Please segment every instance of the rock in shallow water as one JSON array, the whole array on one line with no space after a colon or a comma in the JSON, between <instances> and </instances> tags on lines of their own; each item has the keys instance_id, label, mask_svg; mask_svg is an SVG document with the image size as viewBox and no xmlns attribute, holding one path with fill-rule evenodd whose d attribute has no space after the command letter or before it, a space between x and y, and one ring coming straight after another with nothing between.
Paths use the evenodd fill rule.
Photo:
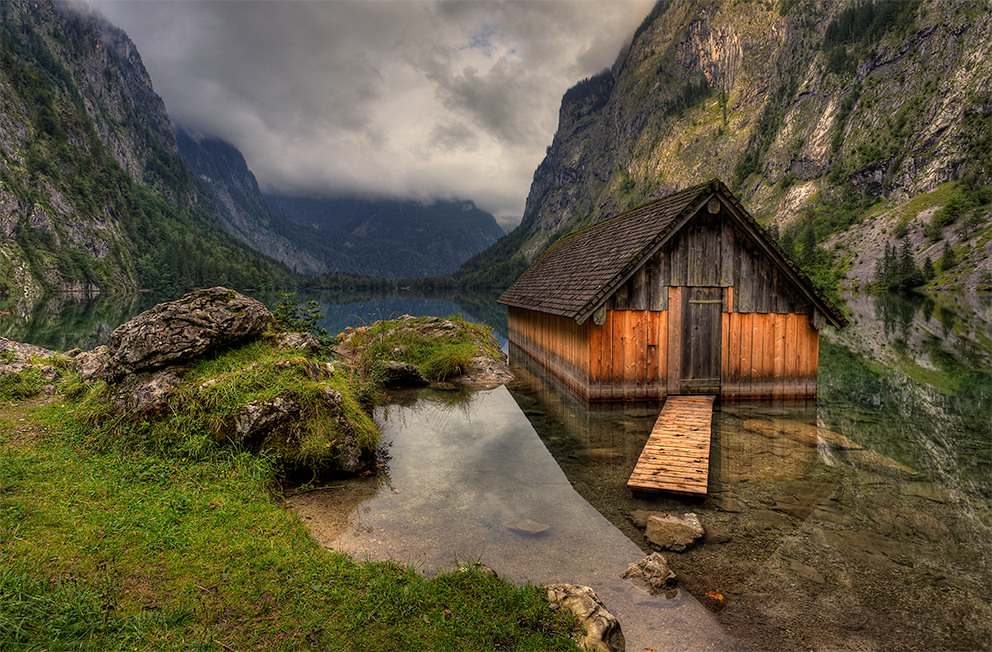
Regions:
<instances>
[{"instance_id":1,"label":"rock in shallow water","mask_svg":"<svg viewBox=\"0 0 992 652\"><path fill-rule=\"evenodd\" d=\"M528 519L526 519L509 526L510 529L516 532L531 535L541 534L549 529L548 525Z\"/></svg>"},{"instance_id":2,"label":"rock in shallow water","mask_svg":"<svg viewBox=\"0 0 992 652\"><path fill-rule=\"evenodd\" d=\"M652 546L664 550L683 551L692 546L705 532L695 513L687 513L680 517L672 515L653 515L648 518L646 531L645 535Z\"/></svg>"},{"instance_id":3,"label":"rock in shallow water","mask_svg":"<svg viewBox=\"0 0 992 652\"><path fill-rule=\"evenodd\" d=\"M548 599L552 604L557 604L570 610L580 622L583 631L578 642L585 649L597 652L623 652L625 648L625 641L619 622L605 607L590 587L567 584L552 584L545 586Z\"/></svg>"},{"instance_id":4,"label":"rock in shallow water","mask_svg":"<svg viewBox=\"0 0 992 652\"><path fill-rule=\"evenodd\" d=\"M652 595L657 595L664 591L668 591L676 586L678 582L676 574L669 568L666 558L655 551L636 564L629 564L622 577L630 580L635 584L644 588Z\"/></svg>"}]
</instances>

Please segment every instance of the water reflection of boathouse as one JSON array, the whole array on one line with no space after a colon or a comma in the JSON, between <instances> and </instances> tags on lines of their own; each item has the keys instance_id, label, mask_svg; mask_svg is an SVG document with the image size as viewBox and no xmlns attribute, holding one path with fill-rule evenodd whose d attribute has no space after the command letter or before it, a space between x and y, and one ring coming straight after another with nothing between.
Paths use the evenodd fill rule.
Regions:
<instances>
[{"instance_id":1,"label":"water reflection of boathouse","mask_svg":"<svg viewBox=\"0 0 992 652\"><path fill-rule=\"evenodd\" d=\"M715 180L663 198L568 235L557 242L499 298L508 308L509 339L518 349L540 363L588 401L655 400L678 394L712 394L727 398L779 398L815 396L819 329L828 323L841 328L847 320L748 213L721 182Z\"/></svg>"}]
</instances>

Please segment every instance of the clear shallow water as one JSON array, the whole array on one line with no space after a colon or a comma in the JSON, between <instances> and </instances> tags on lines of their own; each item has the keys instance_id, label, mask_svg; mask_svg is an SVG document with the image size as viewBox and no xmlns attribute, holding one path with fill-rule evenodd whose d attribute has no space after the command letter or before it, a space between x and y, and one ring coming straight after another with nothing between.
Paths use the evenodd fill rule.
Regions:
<instances>
[{"instance_id":1,"label":"clear shallow water","mask_svg":"<svg viewBox=\"0 0 992 652\"><path fill-rule=\"evenodd\" d=\"M482 562L507 579L540 583L564 582L590 585L621 622L629 649L727 649L734 646L705 608L683 590L675 598L653 597L620 577L630 563L640 562L645 553L597 511L574 488L505 387L459 396L430 394L401 396L410 402L381 409L376 417L390 446L389 477L375 496L357 503L343 531L316 532L323 545L362 558L389 559L412 563L427 573L451 568L457 561ZM358 490L354 486L311 493L294 500L294 509L312 522L321 522L338 509L342 492ZM525 530L547 526L536 535Z\"/></svg>"}]
</instances>

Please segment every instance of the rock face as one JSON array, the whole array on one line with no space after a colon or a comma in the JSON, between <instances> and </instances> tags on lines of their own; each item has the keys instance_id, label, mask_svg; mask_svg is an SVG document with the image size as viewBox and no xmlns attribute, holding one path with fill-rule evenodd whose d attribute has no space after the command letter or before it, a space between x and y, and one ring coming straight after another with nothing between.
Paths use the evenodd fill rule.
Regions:
<instances>
[{"instance_id":1,"label":"rock face","mask_svg":"<svg viewBox=\"0 0 992 652\"><path fill-rule=\"evenodd\" d=\"M545 587L550 602L570 610L578 619L584 631L578 642L582 647L595 652L623 652L625 648L625 640L618 621L604 606L590 587L567 584L552 584Z\"/></svg>"},{"instance_id":2,"label":"rock face","mask_svg":"<svg viewBox=\"0 0 992 652\"><path fill-rule=\"evenodd\" d=\"M651 545L662 550L683 551L692 546L704 534L704 530L696 515L692 513L685 513L682 518L672 515L652 515L647 520L646 536Z\"/></svg>"},{"instance_id":3,"label":"rock face","mask_svg":"<svg viewBox=\"0 0 992 652\"><path fill-rule=\"evenodd\" d=\"M562 99L557 132L534 176L521 224L504 246L492 248L476 266L482 269L517 258L515 264L530 263L562 235L655 198L717 176L725 181L754 216L782 226L818 205L833 206L849 198L884 199L898 204L951 180L976 175L982 185L990 183L990 168L976 152L989 146L992 14L966 2L954 3L954 11L943 1L831 3L814 0L759 4L746 0L696 1L658 3L610 68L569 88ZM878 252L900 222L919 234L917 214L894 210L872 227L881 233L873 241ZM842 251L855 249L871 269L877 257L859 253L871 250L855 236L869 230L859 219ZM983 250L984 272L992 257L977 237L966 248ZM862 10L875 8L877 14L867 21ZM926 254L917 246L917 265Z\"/></svg>"},{"instance_id":4,"label":"rock face","mask_svg":"<svg viewBox=\"0 0 992 652\"><path fill-rule=\"evenodd\" d=\"M273 315L259 302L226 288L216 287L190 293L175 301L160 304L120 326L112 333L108 349L109 357L104 373L107 378L117 380L128 374L183 363L217 348L230 345L261 334L274 322Z\"/></svg>"}]
</instances>

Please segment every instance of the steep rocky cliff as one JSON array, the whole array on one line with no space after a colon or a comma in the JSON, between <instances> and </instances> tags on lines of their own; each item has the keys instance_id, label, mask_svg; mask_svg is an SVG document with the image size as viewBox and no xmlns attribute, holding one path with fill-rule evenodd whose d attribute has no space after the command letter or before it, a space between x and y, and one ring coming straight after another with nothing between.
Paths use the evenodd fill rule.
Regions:
<instances>
[{"instance_id":1,"label":"steep rocky cliff","mask_svg":"<svg viewBox=\"0 0 992 652\"><path fill-rule=\"evenodd\" d=\"M781 0L777 2L689 0L660 0L611 68L574 86L562 99L558 130L543 162L536 170L521 226L497 247L470 262L462 273L497 268L509 276L565 232L714 176L726 180L759 221L777 226L800 256L843 272L872 257L893 233L926 232L929 245L947 237L959 259L974 254L975 273L958 284L992 286L988 241L992 135L992 19L987 2ZM930 220L942 201L956 195L961 203L955 219ZM867 216L886 214L875 238L855 237ZM815 256L814 245L844 231L853 231L833 250ZM941 189L923 211L910 213L909 200ZM921 265L926 254L918 238L913 252ZM956 222L970 216L973 229L955 229Z\"/></svg>"},{"instance_id":2,"label":"steep rocky cliff","mask_svg":"<svg viewBox=\"0 0 992 652\"><path fill-rule=\"evenodd\" d=\"M200 189L178 151L164 104L154 91L135 47L124 33L82 7L51 0L0 0L0 247L0 295L36 296L47 290L87 290L147 287L163 289L218 282L257 286L270 283L273 275L286 274L221 232L212 200Z\"/></svg>"},{"instance_id":3,"label":"steep rocky cliff","mask_svg":"<svg viewBox=\"0 0 992 652\"><path fill-rule=\"evenodd\" d=\"M331 270L321 254L319 242L314 242L313 234L306 232L273 211L264 199L255 177L240 151L229 143L182 127L176 127L176 139L181 153L201 182L213 195L221 219L227 231L256 249L298 271L307 274L322 274Z\"/></svg>"}]
</instances>

